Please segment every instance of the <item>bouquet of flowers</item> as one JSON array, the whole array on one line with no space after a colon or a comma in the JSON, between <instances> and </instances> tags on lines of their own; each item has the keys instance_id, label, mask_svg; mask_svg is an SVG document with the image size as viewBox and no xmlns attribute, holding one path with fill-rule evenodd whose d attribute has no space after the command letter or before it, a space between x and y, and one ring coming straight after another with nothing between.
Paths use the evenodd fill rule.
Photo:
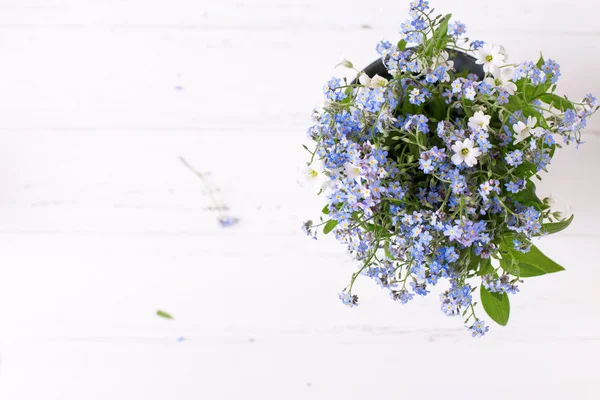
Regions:
<instances>
[{"instance_id":1,"label":"bouquet of flowers","mask_svg":"<svg viewBox=\"0 0 600 400\"><path fill-rule=\"evenodd\" d=\"M449 316L462 316L472 336L483 336L490 328L477 315L473 295L478 285L481 304L491 319L504 326L508 321L510 308L508 295L517 293L522 279L564 270L532 244L532 239L564 230L573 220L553 211L550 200L537 198L534 179L546 171L557 148L573 143L581 144L581 132L587 120L598 108L596 98L589 94L579 103L554 93L561 69L556 61L542 57L536 62L509 63L503 46L464 39L465 25L458 21L450 23L451 15L434 16L427 1L417 0L410 4L410 18L401 24L401 40L396 45L384 40L375 48L382 57L350 82L346 79L332 78L324 87L325 105L313 114L314 125L307 131L314 147L303 146L310 154L306 176L322 182L319 193L328 199L318 225L309 220L302 225L305 232L315 238L320 226L325 234L332 232L361 265L338 297L349 307L358 305L358 297L353 291L353 284L360 275L368 276L388 291L392 299L404 304L418 296L428 296L431 288L444 279L449 282L440 296L442 311ZM353 64L344 59L343 66L354 69Z\"/></svg>"}]
</instances>

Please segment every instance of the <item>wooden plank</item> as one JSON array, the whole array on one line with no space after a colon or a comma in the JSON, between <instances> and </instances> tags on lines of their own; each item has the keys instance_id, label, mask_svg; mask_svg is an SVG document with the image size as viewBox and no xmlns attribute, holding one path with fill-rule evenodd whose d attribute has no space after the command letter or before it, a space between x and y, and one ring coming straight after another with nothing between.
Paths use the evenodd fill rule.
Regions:
<instances>
[{"instance_id":1,"label":"wooden plank","mask_svg":"<svg viewBox=\"0 0 600 400\"><path fill-rule=\"evenodd\" d=\"M208 211L212 203L200 180L181 164L177 157L183 156L200 171L210 173L209 178L219 190L220 201L231 207L231 215L242 218L238 229L245 234L258 234L270 237L285 233L299 232L301 221L318 218L325 200L299 184L298 170L307 159L307 154L301 147L302 133L284 130L273 132L251 132L242 129L225 134L217 130L203 133L191 131L185 133L112 131L78 132L5 132L1 135L0 162L3 184L0 189L0 232L8 234L73 233L94 235L133 234L212 235L217 225L218 212ZM570 205L576 215L572 226L560 235L598 235L595 227L600 221L593 198L598 197L597 180L591 172L600 169L600 163L595 150L600 144L598 135L588 135L583 138L588 142L576 150L573 145L557 151L554 161L538 186L540 196L553 195L558 202Z\"/></svg>"},{"instance_id":2,"label":"wooden plank","mask_svg":"<svg viewBox=\"0 0 600 400\"><path fill-rule=\"evenodd\" d=\"M340 0L296 0L281 2L270 0L228 0L216 2L183 0L170 1L167 7L162 1L126 0L114 0L81 2L76 0L57 1L49 0L5 0L0 7L0 24L10 28L22 26L101 26L138 28L163 27L182 29L241 29L248 31L255 29L310 31L344 31L361 29L362 25L377 29L398 30L400 22L407 17L408 3L387 0L371 4L345 2ZM558 0L533 0L525 2L514 0L474 4L468 0L459 0L448 3L439 0L429 2L441 13L453 13L455 17L467 24L470 32L487 31L507 31L534 32L557 36L569 35L574 33L599 35L594 18L599 6L594 0L578 0L576 8L570 3Z\"/></svg>"},{"instance_id":3,"label":"wooden plank","mask_svg":"<svg viewBox=\"0 0 600 400\"><path fill-rule=\"evenodd\" d=\"M345 73L333 70L343 53L360 68L377 58L374 48L380 38L397 39L398 33L367 30L340 33L308 31L299 35L297 31L283 31L276 34L268 30L251 31L228 29L218 31L87 28L78 29L37 27L10 31L0 37L0 50L4 56L0 71L7 78L0 83L0 91L11 94L0 98L0 106L4 111L0 129L12 131L27 129L77 130L83 132L94 130L246 130L258 131L305 130L313 108L322 103L321 85L332 76ZM562 63L562 76L558 91L578 100L589 92L600 93L600 77L595 71L600 42L594 37L528 35L526 46L521 35L510 31L497 31L484 39L503 42L513 61L539 58L539 50ZM590 130L600 131L600 119L591 120Z\"/></svg>"},{"instance_id":4,"label":"wooden plank","mask_svg":"<svg viewBox=\"0 0 600 400\"><path fill-rule=\"evenodd\" d=\"M183 342L59 343L5 341L0 395L11 400L28 400L34 398L53 400L77 399L100 400L118 398L155 400L173 398L180 400L253 398L274 399L328 399L337 398L358 399L373 398L382 399L393 398L399 394L424 399L459 398L468 393L486 393L486 399L527 398L562 399L571 397L584 400L595 400L595 372L591 363L598 354L597 341L531 342L497 342L492 346L480 341L465 346L461 340L431 341L402 336L384 338L370 336L364 342L348 339L338 343L324 338L317 340L265 340L259 337L254 341ZM452 360L452 366L431 366L437 360ZM32 377L37 381L35 385L30 384Z\"/></svg>"},{"instance_id":5,"label":"wooden plank","mask_svg":"<svg viewBox=\"0 0 600 400\"><path fill-rule=\"evenodd\" d=\"M61 339L176 338L180 336L201 340L222 337L238 338L253 334L270 337L368 337L373 334L386 336L406 332L414 335L469 338L459 318L447 318L439 311L439 294L447 287L443 283L427 298L419 298L405 306L392 302L387 294L367 278L360 278L355 285L355 291L360 297L361 305L353 310L343 306L336 295L345 286L358 266L345 255L345 249L331 238L315 242L299 235L291 235L281 239L229 232L215 227L212 236L202 237L191 235L84 235L74 234L2 235L3 250L0 254L0 264L3 270L0 282L0 313L3 317L0 333L2 339ZM512 297L511 321L507 327L492 326L490 345L498 340L535 342L541 339L578 340L600 336L600 322L592 316L600 304L594 288L600 272L594 267L600 238L556 238L548 237L536 244L567 271L527 280L520 285L521 293ZM176 320L166 320L155 315L159 309L170 313Z\"/></svg>"}]
</instances>

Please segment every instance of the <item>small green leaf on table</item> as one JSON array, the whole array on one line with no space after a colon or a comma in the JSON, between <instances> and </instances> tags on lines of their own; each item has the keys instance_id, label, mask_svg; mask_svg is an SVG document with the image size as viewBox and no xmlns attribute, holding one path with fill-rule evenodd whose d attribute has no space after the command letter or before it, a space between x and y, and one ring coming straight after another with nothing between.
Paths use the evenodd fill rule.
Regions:
<instances>
[{"instance_id":1,"label":"small green leaf on table","mask_svg":"<svg viewBox=\"0 0 600 400\"><path fill-rule=\"evenodd\" d=\"M157 310L156 314L160 317L167 319L174 319L170 314L166 312L161 310Z\"/></svg>"}]
</instances>

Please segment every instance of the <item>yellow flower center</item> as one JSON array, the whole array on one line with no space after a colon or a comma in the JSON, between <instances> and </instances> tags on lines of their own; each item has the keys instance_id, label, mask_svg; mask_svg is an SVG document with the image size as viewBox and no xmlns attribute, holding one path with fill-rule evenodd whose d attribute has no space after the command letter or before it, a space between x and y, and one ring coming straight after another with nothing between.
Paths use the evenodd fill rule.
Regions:
<instances>
[{"instance_id":1,"label":"yellow flower center","mask_svg":"<svg viewBox=\"0 0 600 400\"><path fill-rule=\"evenodd\" d=\"M469 153L469 149L467 148L463 148L461 151L461 152L463 155L467 155Z\"/></svg>"},{"instance_id":2,"label":"yellow flower center","mask_svg":"<svg viewBox=\"0 0 600 400\"><path fill-rule=\"evenodd\" d=\"M491 62L493 60L493 56L491 55L487 55L485 58L487 62Z\"/></svg>"}]
</instances>

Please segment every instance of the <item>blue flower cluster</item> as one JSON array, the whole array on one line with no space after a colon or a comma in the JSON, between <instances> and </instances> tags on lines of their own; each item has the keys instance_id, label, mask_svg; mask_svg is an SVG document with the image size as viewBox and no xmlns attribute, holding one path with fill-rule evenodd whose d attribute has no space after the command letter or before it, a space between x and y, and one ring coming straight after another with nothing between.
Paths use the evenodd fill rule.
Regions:
<instances>
[{"instance_id":1,"label":"blue flower cluster","mask_svg":"<svg viewBox=\"0 0 600 400\"><path fill-rule=\"evenodd\" d=\"M326 96L326 98L332 101L340 101L346 98L346 94L342 91L338 89L342 86L341 79L334 77L328 82L323 86L323 91Z\"/></svg>"},{"instance_id":2,"label":"blue flower cluster","mask_svg":"<svg viewBox=\"0 0 600 400\"><path fill-rule=\"evenodd\" d=\"M408 20L401 24L401 38L417 47L409 49L382 40L376 48L388 73L387 77L361 76L354 83L334 77L324 86L325 106L313 115L314 122L307 135L315 145L310 161L319 160L323 164L321 192L328 200L324 209L327 219L316 225L307 220L302 229L313 238L317 238L317 227L324 225L361 265L339 297L344 304L354 308L359 299L352 291L357 276L366 276L386 291L393 300L404 304L431 293L436 285L446 285L440 294L441 310L445 315L463 317L472 336L483 336L490 328L476 316L474 293L478 282L487 292L509 294L518 293L518 268L510 268L529 254L533 239L546 234L544 224L554 218L549 206L536 197L533 177L548 166L557 147L555 138L562 137L564 143L581 143L581 132L590 116L598 109L597 99L589 94L578 104L554 94L552 86L560 76L560 66L552 59L506 65L494 64L496 59L505 60L504 48L476 40L470 44L471 52L487 71L483 79L474 74L457 74L450 54L459 37L467 31L465 25L457 21L444 27L448 19L432 17L428 1L412 1ZM491 260L502 260L499 267Z\"/></svg>"},{"instance_id":3,"label":"blue flower cluster","mask_svg":"<svg viewBox=\"0 0 600 400\"><path fill-rule=\"evenodd\" d=\"M476 319L474 323L469 328L470 332L471 332L473 337L481 337L486 333L489 331L489 327L485 325L485 321L477 319Z\"/></svg>"},{"instance_id":4,"label":"blue flower cluster","mask_svg":"<svg viewBox=\"0 0 600 400\"><path fill-rule=\"evenodd\" d=\"M546 82L547 80L553 84L557 83L558 80L561 75L559 64L555 61L551 59L546 61L539 67L531 61L521 62L516 68L514 79L517 80L527 77L532 85L536 86Z\"/></svg>"},{"instance_id":5,"label":"blue flower cluster","mask_svg":"<svg viewBox=\"0 0 600 400\"><path fill-rule=\"evenodd\" d=\"M519 290L517 285L518 279L511 279L509 275L505 274L499 277L495 277L489 274L482 277L482 283L485 288L490 292L503 293L516 294Z\"/></svg>"}]
</instances>

